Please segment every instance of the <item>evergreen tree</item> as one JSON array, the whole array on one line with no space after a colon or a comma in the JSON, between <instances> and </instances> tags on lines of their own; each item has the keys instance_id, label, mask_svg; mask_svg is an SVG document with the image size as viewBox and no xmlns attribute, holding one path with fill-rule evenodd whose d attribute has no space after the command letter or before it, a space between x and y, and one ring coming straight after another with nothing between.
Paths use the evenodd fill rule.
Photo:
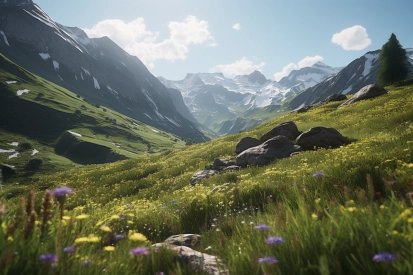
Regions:
<instances>
[{"instance_id":1,"label":"evergreen tree","mask_svg":"<svg viewBox=\"0 0 413 275\"><path fill-rule=\"evenodd\" d=\"M378 73L378 85L384 86L400 81L404 80L407 78L409 71L407 64L407 58L405 49L401 45L397 39L394 33L392 33L387 43L384 44L380 53L379 58L381 62L381 66Z\"/></svg>"}]
</instances>

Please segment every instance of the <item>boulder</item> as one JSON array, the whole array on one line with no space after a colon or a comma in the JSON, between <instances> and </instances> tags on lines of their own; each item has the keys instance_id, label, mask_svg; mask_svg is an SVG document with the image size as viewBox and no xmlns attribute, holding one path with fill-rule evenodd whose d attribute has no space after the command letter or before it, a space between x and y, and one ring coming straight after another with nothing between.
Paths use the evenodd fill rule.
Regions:
<instances>
[{"instance_id":1,"label":"boulder","mask_svg":"<svg viewBox=\"0 0 413 275\"><path fill-rule=\"evenodd\" d=\"M260 165L260 166L269 164L272 160L279 159L289 157L292 153L301 151L301 147L293 144L287 137L279 135L268 140L260 145L246 150L237 156L237 165L243 167L251 164Z\"/></svg>"},{"instance_id":2,"label":"boulder","mask_svg":"<svg viewBox=\"0 0 413 275\"><path fill-rule=\"evenodd\" d=\"M215 193L216 192L222 188L230 185L232 183L225 183L225 184L214 187L211 191L211 193Z\"/></svg>"},{"instance_id":3,"label":"boulder","mask_svg":"<svg viewBox=\"0 0 413 275\"><path fill-rule=\"evenodd\" d=\"M236 165L232 165L230 166L229 166L223 169L222 171L225 172L232 172L241 170L241 167Z\"/></svg>"},{"instance_id":4,"label":"boulder","mask_svg":"<svg viewBox=\"0 0 413 275\"><path fill-rule=\"evenodd\" d=\"M197 234L182 234L178 235L174 235L167 238L164 242L170 244L179 246L183 246L192 247L199 246L201 241L201 236Z\"/></svg>"},{"instance_id":5,"label":"boulder","mask_svg":"<svg viewBox=\"0 0 413 275\"><path fill-rule=\"evenodd\" d=\"M295 110L296 113L302 113L306 112L314 107L312 106L314 105L307 105L305 106L304 106Z\"/></svg>"},{"instance_id":6,"label":"boulder","mask_svg":"<svg viewBox=\"0 0 413 275\"><path fill-rule=\"evenodd\" d=\"M215 159L213 163L212 164L212 170L218 170L218 171L224 168L235 165L235 162L228 159Z\"/></svg>"},{"instance_id":7,"label":"boulder","mask_svg":"<svg viewBox=\"0 0 413 275\"><path fill-rule=\"evenodd\" d=\"M354 102L362 100L376 97L387 93L387 92L384 88L379 86L375 84L370 84L360 89L357 93L353 95L354 96L343 103L338 107L340 107L354 103Z\"/></svg>"},{"instance_id":8,"label":"boulder","mask_svg":"<svg viewBox=\"0 0 413 275\"><path fill-rule=\"evenodd\" d=\"M215 170L203 170L194 174L190 179L190 184L193 185L194 185L201 180L205 178L207 178L214 175L218 174L219 172Z\"/></svg>"},{"instance_id":9,"label":"boulder","mask_svg":"<svg viewBox=\"0 0 413 275\"><path fill-rule=\"evenodd\" d=\"M336 130L332 128L327 128L318 126L309 129L301 134L297 139L297 144L304 148L306 150L311 150L316 147L329 148L337 148L343 145L351 143L348 139L344 137Z\"/></svg>"},{"instance_id":10,"label":"boulder","mask_svg":"<svg viewBox=\"0 0 413 275\"><path fill-rule=\"evenodd\" d=\"M264 134L260 139L261 142L264 142L274 137L279 135L287 137L290 140L295 140L300 134L300 133L296 125L293 121L289 121L281 124L277 126L270 131Z\"/></svg>"},{"instance_id":11,"label":"boulder","mask_svg":"<svg viewBox=\"0 0 413 275\"><path fill-rule=\"evenodd\" d=\"M332 102L345 100L347 99L346 95L340 94L333 94L329 96L324 100L321 102L327 103Z\"/></svg>"},{"instance_id":12,"label":"boulder","mask_svg":"<svg viewBox=\"0 0 413 275\"><path fill-rule=\"evenodd\" d=\"M243 137L236 146L235 153L238 154L248 149L259 145L263 143L262 142L255 138L249 137Z\"/></svg>"}]
</instances>

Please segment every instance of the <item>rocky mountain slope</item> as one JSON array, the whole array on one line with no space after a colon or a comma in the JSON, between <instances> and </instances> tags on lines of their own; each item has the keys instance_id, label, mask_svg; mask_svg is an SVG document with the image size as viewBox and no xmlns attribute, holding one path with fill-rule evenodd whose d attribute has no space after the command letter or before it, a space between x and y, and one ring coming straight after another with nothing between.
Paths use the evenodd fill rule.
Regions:
<instances>
[{"instance_id":1,"label":"rocky mountain slope","mask_svg":"<svg viewBox=\"0 0 413 275\"><path fill-rule=\"evenodd\" d=\"M29 1L18 0L12 1L0 1L0 52L24 68L70 90L94 103L107 106L123 114L173 134L199 142L207 140L206 136L198 130L194 123L184 117L177 109L174 103L180 102L176 93L167 89L158 79L153 76L138 58L127 53L107 37L90 39L80 28L63 26L53 20L37 5Z\"/></svg>"},{"instance_id":2,"label":"rocky mountain slope","mask_svg":"<svg viewBox=\"0 0 413 275\"><path fill-rule=\"evenodd\" d=\"M337 74L305 90L298 94L286 103L287 106L292 109L296 109L304 106L305 105L310 105L323 100L333 94L351 94L355 93L363 87L370 84L375 84L377 80L378 71L380 67L380 62L378 59L380 52L380 50L369 52L357 59L353 61ZM408 62L410 69L410 77L413 76L413 48L406 49L408 58Z\"/></svg>"}]
</instances>

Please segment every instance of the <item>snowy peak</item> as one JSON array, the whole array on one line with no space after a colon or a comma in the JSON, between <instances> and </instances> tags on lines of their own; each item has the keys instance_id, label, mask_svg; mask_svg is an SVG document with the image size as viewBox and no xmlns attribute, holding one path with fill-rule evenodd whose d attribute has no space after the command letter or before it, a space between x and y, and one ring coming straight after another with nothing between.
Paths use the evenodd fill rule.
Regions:
<instances>
[{"instance_id":1,"label":"snowy peak","mask_svg":"<svg viewBox=\"0 0 413 275\"><path fill-rule=\"evenodd\" d=\"M263 85L268 81L262 73L256 70L255 71L248 75L244 75L236 76L235 79L247 81L253 84L253 83L257 83L261 85Z\"/></svg>"}]
</instances>

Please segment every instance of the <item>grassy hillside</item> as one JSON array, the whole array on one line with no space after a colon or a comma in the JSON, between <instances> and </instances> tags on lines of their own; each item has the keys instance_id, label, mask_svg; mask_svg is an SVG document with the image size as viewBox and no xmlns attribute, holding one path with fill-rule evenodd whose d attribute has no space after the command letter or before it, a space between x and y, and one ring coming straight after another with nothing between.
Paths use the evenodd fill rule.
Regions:
<instances>
[{"instance_id":1,"label":"grassy hillside","mask_svg":"<svg viewBox=\"0 0 413 275\"><path fill-rule=\"evenodd\" d=\"M184 147L185 143L177 137L154 128L120 114L106 107L90 102L67 90L29 72L16 65L0 54L0 149L7 150L18 150L21 154L14 158L9 157L15 153L0 152L0 164L14 166L15 173L12 177L22 180L26 178L79 166L78 164L89 164L104 163L138 156L143 154ZM33 168L27 169L27 164L35 159L41 164ZM32 156L33 150L38 150L36 154ZM9 145L18 142L17 146ZM23 143L26 147L22 148Z\"/></svg>"},{"instance_id":2,"label":"grassy hillside","mask_svg":"<svg viewBox=\"0 0 413 275\"><path fill-rule=\"evenodd\" d=\"M4 274L23 274L29 270L34 274L44 274L50 270L57 274L100 274L103 270L108 274L195 274L190 266L177 264L173 254L162 248L157 254L152 248L149 256L133 257L128 250L137 246L147 247L174 234L189 233L202 233L202 243L196 250L218 256L224 260L232 274L413 274L413 214L412 210L413 172L413 81L409 80L398 86L387 87L390 94L337 109L341 102L330 103L302 114L291 113L267 122L247 132L228 136L181 149L103 165L92 165L42 177L37 182L3 187L1 198L6 210L0 230L1 266ZM349 145L333 150L324 149L306 152L273 163L264 167L250 167L240 171L217 175L193 186L189 186L189 178L217 158L234 158L235 145L242 137L249 136L258 138L278 124L290 120L294 121L302 132L313 126L333 127L354 142ZM35 209L40 217L26 222L25 205L18 207L19 200L31 190L51 189L60 186L73 188L64 205L63 219L59 222L58 200L54 201L54 217L45 223L41 209L43 192L38 191L35 196ZM39 261L39 256L48 253L58 254L58 259L52 270L48 262ZM134 240L132 232L139 232L149 240ZM75 252L66 255L63 248L75 245ZM116 234L122 234L126 237L119 241L111 241ZM212 194L211 189L225 183L230 183ZM40 226L30 229L35 219ZM93 260L88 266L81 265L87 260ZM10 251L20 253L16 257Z\"/></svg>"}]
</instances>

